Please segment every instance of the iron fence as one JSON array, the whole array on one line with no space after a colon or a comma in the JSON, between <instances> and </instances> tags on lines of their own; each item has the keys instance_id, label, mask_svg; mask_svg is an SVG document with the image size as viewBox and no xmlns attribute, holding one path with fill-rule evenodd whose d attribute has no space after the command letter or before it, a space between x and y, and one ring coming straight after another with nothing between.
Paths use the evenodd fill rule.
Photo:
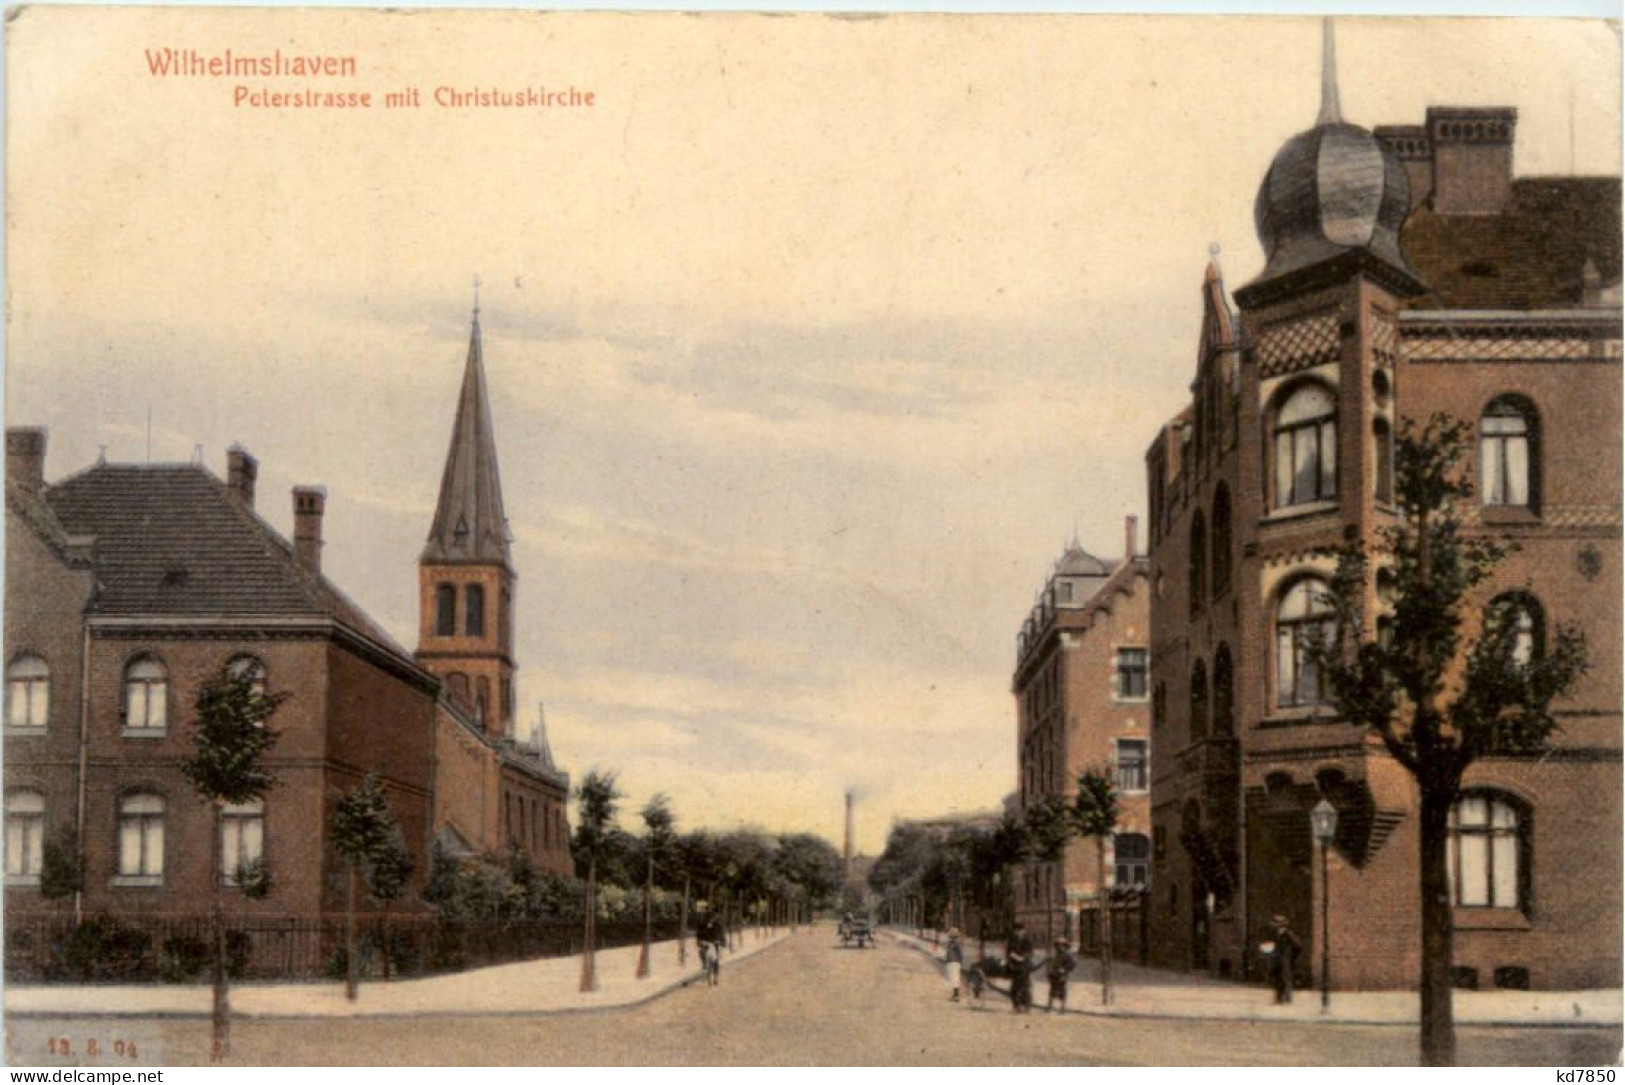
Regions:
<instances>
[{"instance_id":1,"label":"iron fence","mask_svg":"<svg viewBox=\"0 0 1625 1085\"><path fill-rule=\"evenodd\" d=\"M76 922L68 916L12 914L6 917L4 971L8 982L138 983L207 981L212 957L212 919L206 915L97 915ZM357 918L358 963L367 978L445 973L489 965L580 954L584 945L581 919L482 921L447 920L432 916L368 914ZM224 922L228 971L234 978L250 980L311 980L343 978L346 964L346 924L342 914L317 917L227 917ZM644 929L642 920L598 921L596 946L605 949L640 943ZM652 936L658 940L677 937L677 922L656 920Z\"/></svg>"}]
</instances>

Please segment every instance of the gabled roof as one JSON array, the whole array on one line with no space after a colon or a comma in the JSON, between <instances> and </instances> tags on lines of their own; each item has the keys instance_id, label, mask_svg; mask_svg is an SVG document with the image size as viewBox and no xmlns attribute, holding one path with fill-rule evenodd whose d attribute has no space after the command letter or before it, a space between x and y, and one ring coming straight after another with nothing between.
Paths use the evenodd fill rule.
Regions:
<instances>
[{"instance_id":1,"label":"gabled roof","mask_svg":"<svg viewBox=\"0 0 1625 1085\"><path fill-rule=\"evenodd\" d=\"M89 539L72 537L51 508L39 494L8 479L6 483L6 502L8 510L16 515L34 531L43 543L53 551L67 566L83 568L90 568Z\"/></svg>"},{"instance_id":2,"label":"gabled roof","mask_svg":"<svg viewBox=\"0 0 1625 1085\"><path fill-rule=\"evenodd\" d=\"M1501 214L1438 214L1425 205L1413 210L1400 235L1403 251L1429 290L1409 303L1410 309L1529 310L1578 307L1584 303L1586 267L1589 261L1604 284L1618 283L1621 275L1621 183L1618 178L1560 177L1514 179L1509 205Z\"/></svg>"},{"instance_id":3,"label":"gabled roof","mask_svg":"<svg viewBox=\"0 0 1625 1085\"><path fill-rule=\"evenodd\" d=\"M510 566L507 522L503 505L493 429L485 382L479 321L477 309L473 322L465 371L434 519L421 560L437 562L490 562Z\"/></svg>"},{"instance_id":4,"label":"gabled roof","mask_svg":"<svg viewBox=\"0 0 1625 1085\"><path fill-rule=\"evenodd\" d=\"M226 484L200 465L97 465L45 489L44 500L68 534L94 536L98 590L90 614L127 617L264 618L331 618L409 662L411 656L329 581L302 568L289 542L229 494Z\"/></svg>"}]
</instances>

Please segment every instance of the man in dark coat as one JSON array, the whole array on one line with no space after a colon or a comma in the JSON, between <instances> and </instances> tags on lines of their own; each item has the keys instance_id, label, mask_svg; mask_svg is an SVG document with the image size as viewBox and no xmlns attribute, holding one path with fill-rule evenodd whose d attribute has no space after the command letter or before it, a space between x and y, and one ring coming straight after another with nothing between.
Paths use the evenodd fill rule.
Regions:
<instances>
[{"instance_id":1,"label":"man in dark coat","mask_svg":"<svg viewBox=\"0 0 1625 1085\"><path fill-rule=\"evenodd\" d=\"M1275 993L1275 1004L1288 1004L1292 1001L1293 975L1297 958L1301 952L1301 943L1289 927L1286 916L1277 914L1272 919L1271 938L1272 944L1269 954L1269 970Z\"/></svg>"},{"instance_id":2,"label":"man in dark coat","mask_svg":"<svg viewBox=\"0 0 1625 1085\"><path fill-rule=\"evenodd\" d=\"M699 905L700 916L696 929L696 941L699 947L704 973L710 986L715 986L719 982L720 962L720 953L726 938L726 930L719 917L708 909L703 902Z\"/></svg>"},{"instance_id":3,"label":"man in dark coat","mask_svg":"<svg viewBox=\"0 0 1625 1085\"><path fill-rule=\"evenodd\" d=\"M1022 923L1016 922L1007 945L1007 962L1010 972L1010 994L1013 1012L1024 1013L1030 1012L1032 1001L1033 944Z\"/></svg>"}]
</instances>

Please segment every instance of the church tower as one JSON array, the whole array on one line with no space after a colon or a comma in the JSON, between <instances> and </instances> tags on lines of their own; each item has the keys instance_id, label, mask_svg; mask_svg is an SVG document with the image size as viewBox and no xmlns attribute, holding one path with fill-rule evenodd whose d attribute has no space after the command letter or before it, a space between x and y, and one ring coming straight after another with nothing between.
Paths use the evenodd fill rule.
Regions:
<instances>
[{"instance_id":1,"label":"church tower","mask_svg":"<svg viewBox=\"0 0 1625 1085\"><path fill-rule=\"evenodd\" d=\"M448 691L490 739L512 737L514 715L513 598L516 576L512 566L482 354L479 308L476 300L466 364L435 514L420 560L420 631L416 657L421 666L445 680Z\"/></svg>"}]
</instances>

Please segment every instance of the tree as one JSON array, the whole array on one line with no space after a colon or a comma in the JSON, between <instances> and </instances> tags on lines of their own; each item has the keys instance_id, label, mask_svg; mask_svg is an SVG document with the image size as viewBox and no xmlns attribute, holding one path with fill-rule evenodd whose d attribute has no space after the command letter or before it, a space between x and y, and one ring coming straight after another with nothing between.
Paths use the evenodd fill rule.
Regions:
<instances>
[{"instance_id":1,"label":"tree","mask_svg":"<svg viewBox=\"0 0 1625 1085\"><path fill-rule=\"evenodd\" d=\"M1112 775L1107 768L1088 770L1079 776L1077 793L1069 808L1070 822L1079 836L1095 838L1097 851L1097 880L1101 914L1101 942L1100 946L1102 1005L1110 1005L1113 995L1111 971L1113 932L1109 870L1106 857L1106 843L1115 832L1118 816L1117 796Z\"/></svg>"},{"instance_id":2,"label":"tree","mask_svg":"<svg viewBox=\"0 0 1625 1085\"><path fill-rule=\"evenodd\" d=\"M330 829L330 840L336 852L347 861L346 898L346 997L353 1002L358 996L359 962L355 930L357 889L364 868L389 853L401 830L376 774L369 773L364 780L341 799L335 808Z\"/></svg>"},{"instance_id":3,"label":"tree","mask_svg":"<svg viewBox=\"0 0 1625 1085\"><path fill-rule=\"evenodd\" d=\"M644 927L643 940L636 971L636 978L647 978L650 973L650 947L652 935L652 901L657 864L663 864L671 852L676 835L674 830L675 818L668 799L664 794L657 794L648 801L640 813L646 829L645 843L646 873L643 898L644 910Z\"/></svg>"},{"instance_id":4,"label":"tree","mask_svg":"<svg viewBox=\"0 0 1625 1085\"><path fill-rule=\"evenodd\" d=\"M389 922L389 905L404 895L409 886L415 863L398 824L389 839L374 855L367 871L369 894L381 905L382 919L380 935L384 980L390 980L392 949Z\"/></svg>"},{"instance_id":5,"label":"tree","mask_svg":"<svg viewBox=\"0 0 1625 1085\"><path fill-rule=\"evenodd\" d=\"M596 990L595 953L598 861L615 829L614 822L621 793L617 786L615 773L594 769L588 773L577 787L578 823L573 847L578 863L585 861L587 871L584 916L584 946L580 990L584 992Z\"/></svg>"},{"instance_id":6,"label":"tree","mask_svg":"<svg viewBox=\"0 0 1625 1085\"><path fill-rule=\"evenodd\" d=\"M673 851L673 866L681 878L682 898L679 928L679 964L686 967L688 920L693 885L697 882L706 886L708 894L715 881L715 851L713 838L702 829L677 837Z\"/></svg>"},{"instance_id":7,"label":"tree","mask_svg":"<svg viewBox=\"0 0 1625 1085\"><path fill-rule=\"evenodd\" d=\"M227 988L222 841L222 817L225 807L259 801L277 782L263 762L279 736L267 725L287 694L267 694L257 673L228 664L201 685L195 704L196 717L190 733L193 755L181 764L181 769L211 812L211 869L215 885L211 920L213 1005L210 1061L221 1062L229 1050L229 993Z\"/></svg>"},{"instance_id":8,"label":"tree","mask_svg":"<svg viewBox=\"0 0 1625 1085\"><path fill-rule=\"evenodd\" d=\"M1448 863L1449 819L1468 766L1485 754L1527 755L1541 750L1557 728L1550 711L1551 702L1569 693L1588 666L1584 639L1572 625L1559 628L1549 649L1524 655L1518 648L1517 614L1512 607L1492 606L1478 616L1483 590L1512 548L1464 529L1456 505L1473 494L1463 460L1472 447L1471 426L1437 413L1419 430L1408 421L1401 427L1396 454L1397 523L1368 545L1355 544L1343 551L1326 600L1334 612L1337 637L1311 652L1344 719L1379 734L1387 753L1413 776L1420 792L1421 998L1421 1054L1424 1065L1453 1065L1455 1056L1452 995L1453 931ZM1382 569L1387 583L1381 594L1392 608L1379 624L1368 619L1380 603L1372 575Z\"/></svg>"},{"instance_id":9,"label":"tree","mask_svg":"<svg viewBox=\"0 0 1625 1085\"><path fill-rule=\"evenodd\" d=\"M82 888L81 866L76 837L71 828L65 828L49 837L43 844L39 888L41 896L48 900L58 900L74 895Z\"/></svg>"}]
</instances>

